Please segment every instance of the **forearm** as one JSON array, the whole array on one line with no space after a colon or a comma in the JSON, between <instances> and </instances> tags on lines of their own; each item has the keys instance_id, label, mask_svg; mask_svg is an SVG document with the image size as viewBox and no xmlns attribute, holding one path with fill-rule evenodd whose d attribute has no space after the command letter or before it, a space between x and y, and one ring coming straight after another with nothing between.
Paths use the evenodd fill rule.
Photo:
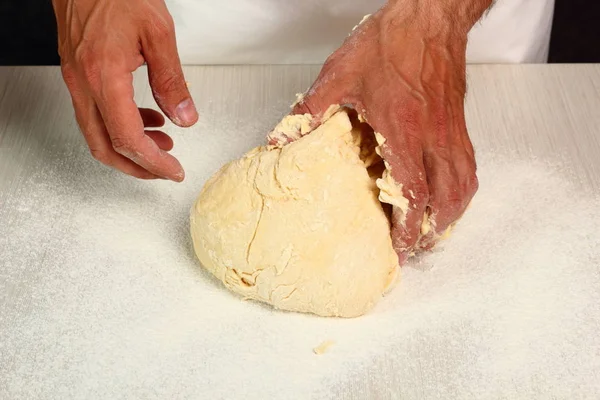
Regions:
<instances>
[{"instance_id":1,"label":"forearm","mask_svg":"<svg viewBox=\"0 0 600 400\"><path fill-rule=\"evenodd\" d=\"M408 17L429 26L436 27L446 27L465 35L482 16L486 10L490 8L495 0L388 0L387 7L394 11L393 13L399 16Z\"/></svg>"},{"instance_id":2,"label":"forearm","mask_svg":"<svg viewBox=\"0 0 600 400\"><path fill-rule=\"evenodd\" d=\"M495 0L427 0L422 3L431 3L425 6L434 7L438 7L442 13L449 17L454 19L456 23L463 24L468 30L479 20L486 10L490 8Z\"/></svg>"},{"instance_id":3,"label":"forearm","mask_svg":"<svg viewBox=\"0 0 600 400\"><path fill-rule=\"evenodd\" d=\"M66 14L69 9L71 1L69 0L52 0L51 2L56 15L66 15Z\"/></svg>"}]
</instances>

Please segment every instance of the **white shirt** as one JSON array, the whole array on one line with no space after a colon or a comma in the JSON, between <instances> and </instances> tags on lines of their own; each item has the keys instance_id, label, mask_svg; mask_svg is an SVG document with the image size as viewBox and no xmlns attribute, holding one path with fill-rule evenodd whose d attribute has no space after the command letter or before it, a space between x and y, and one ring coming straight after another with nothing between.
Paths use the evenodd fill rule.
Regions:
<instances>
[{"instance_id":1,"label":"white shirt","mask_svg":"<svg viewBox=\"0 0 600 400\"><path fill-rule=\"evenodd\" d=\"M321 64L341 43L354 26L367 14L373 13L384 4L386 0L165 0L175 21L179 51L183 64ZM474 27L469 36L467 59L468 63L542 63L547 61L554 0L497 0L490 12Z\"/></svg>"}]
</instances>

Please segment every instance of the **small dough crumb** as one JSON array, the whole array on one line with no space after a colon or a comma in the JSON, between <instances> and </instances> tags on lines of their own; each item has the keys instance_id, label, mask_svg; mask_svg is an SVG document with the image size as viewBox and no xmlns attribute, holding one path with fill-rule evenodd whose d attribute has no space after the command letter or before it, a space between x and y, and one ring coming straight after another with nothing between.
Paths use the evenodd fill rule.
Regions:
<instances>
[{"instance_id":1,"label":"small dough crumb","mask_svg":"<svg viewBox=\"0 0 600 400\"><path fill-rule=\"evenodd\" d=\"M426 212L423 217L422 223L420 231L423 236L427 235L431 230L431 223L429 219L429 217Z\"/></svg>"},{"instance_id":2,"label":"small dough crumb","mask_svg":"<svg viewBox=\"0 0 600 400\"><path fill-rule=\"evenodd\" d=\"M313 352L317 355L321 355L327 352L335 343L335 342L331 340L328 340L323 342L318 346L313 349Z\"/></svg>"}]
</instances>

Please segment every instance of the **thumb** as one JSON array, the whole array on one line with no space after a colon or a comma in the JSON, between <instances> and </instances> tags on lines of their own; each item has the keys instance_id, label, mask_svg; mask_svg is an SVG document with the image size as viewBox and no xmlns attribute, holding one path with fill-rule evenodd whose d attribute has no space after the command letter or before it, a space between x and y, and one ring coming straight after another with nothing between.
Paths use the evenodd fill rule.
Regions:
<instances>
[{"instance_id":1,"label":"thumb","mask_svg":"<svg viewBox=\"0 0 600 400\"><path fill-rule=\"evenodd\" d=\"M291 115L302 114L309 114L313 116L313 127L320 125L323 119L328 117L328 112L332 106L334 107L348 105L355 105L354 96L348 96L345 89L349 87L340 82L325 75L320 75L309 90L304 94L298 96L297 102L293 105Z\"/></svg>"},{"instance_id":2,"label":"thumb","mask_svg":"<svg viewBox=\"0 0 600 400\"><path fill-rule=\"evenodd\" d=\"M198 119L198 115L197 111L186 84L180 62L176 47L175 36L174 35L161 46L156 46L149 52L143 52L148 66L148 70L150 85L152 89L153 95L158 105L168 118L178 126L187 127L196 123Z\"/></svg>"}]
</instances>

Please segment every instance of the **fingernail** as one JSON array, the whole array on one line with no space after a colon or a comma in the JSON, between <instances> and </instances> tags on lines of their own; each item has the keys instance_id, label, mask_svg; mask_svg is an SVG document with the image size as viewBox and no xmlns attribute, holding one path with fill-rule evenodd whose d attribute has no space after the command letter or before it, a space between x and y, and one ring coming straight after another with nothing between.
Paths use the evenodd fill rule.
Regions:
<instances>
[{"instance_id":1,"label":"fingernail","mask_svg":"<svg viewBox=\"0 0 600 400\"><path fill-rule=\"evenodd\" d=\"M173 179L170 179L173 181L178 183L183 181L185 178L185 173L183 169L182 169L176 173L175 174Z\"/></svg>"},{"instance_id":2,"label":"fingernail","mask_svg":"<svg viewBox=\"0 0 600 400\"><path fill-rule=\"evenodd\" d=\"M176 117L178 121L181 125L191 125L197 121L198 115L197 111L194 104L191 99L186 99L177 106L175 111Z\"/></svg>"}]
</instances>

